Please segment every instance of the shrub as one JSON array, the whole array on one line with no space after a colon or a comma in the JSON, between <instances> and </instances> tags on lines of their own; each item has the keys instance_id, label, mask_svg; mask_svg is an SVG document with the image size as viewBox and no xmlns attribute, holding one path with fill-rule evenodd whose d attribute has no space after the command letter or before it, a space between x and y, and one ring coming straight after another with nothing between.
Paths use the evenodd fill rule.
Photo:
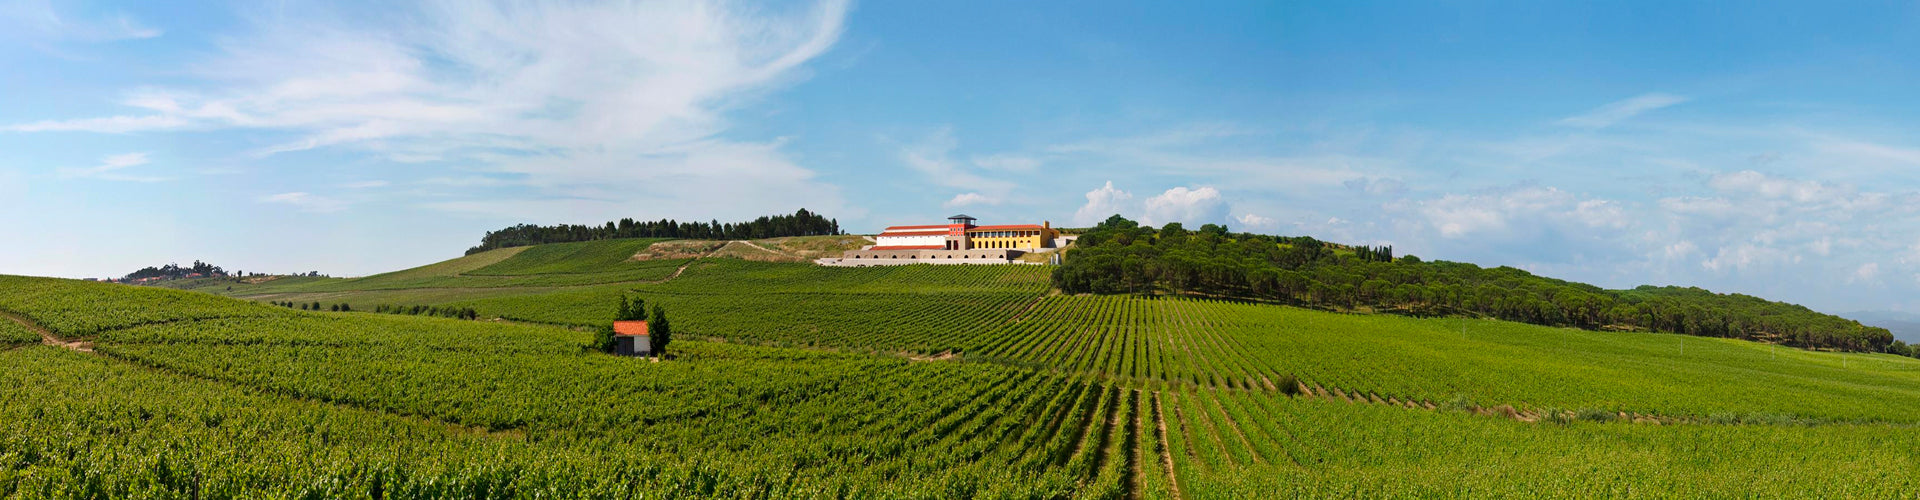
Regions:
<instances>
[{"instance_id":1,"label":"shrub","mask_svg":"<svg viewBox=\"0 0 1920 500\"><path fill-rule=\"evenodd\" d=\"M1615 420L1619 416L1614 412L1605 410L1588 408L1580 410L1576 415L1576 419L1583 421L1598 422L1609 422Z\"/></svg>"},{"instance_id":2,"label":"shrub","mask_svg":"<svg viewBox=\"0 0 1920 500\"><path fill-rule=\"evenodd\" d=\"M1280 392L1289 396L1294 396L1300 394L1300 384L1298 378L1294 375L1288 374L1278 376L1278 378L1272 381L1276 385Z\"/></svg>"}]
</instances>

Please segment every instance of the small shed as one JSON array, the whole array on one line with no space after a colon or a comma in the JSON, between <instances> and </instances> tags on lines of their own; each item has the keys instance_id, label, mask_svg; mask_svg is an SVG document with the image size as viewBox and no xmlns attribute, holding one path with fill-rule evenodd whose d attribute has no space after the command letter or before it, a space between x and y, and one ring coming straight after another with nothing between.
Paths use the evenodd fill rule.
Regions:
<instances>
[{"instance_id":1,"label":"small shed","mask_svg":"<svg viewBox=\"0 0 1920 500\"><path fill-rule=\"evenodd\" d=\"M615 321L613 325L614 329L614 341L613 354L624 356L651 356L651 344L646 321Z\"/></svg>"}]
</instances>

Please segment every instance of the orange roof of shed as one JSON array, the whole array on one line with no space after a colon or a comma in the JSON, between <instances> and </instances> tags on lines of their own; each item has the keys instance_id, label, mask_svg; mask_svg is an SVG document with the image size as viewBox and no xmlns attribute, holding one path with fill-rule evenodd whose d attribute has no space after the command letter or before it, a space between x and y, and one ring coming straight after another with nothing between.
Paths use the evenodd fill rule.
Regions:
<instances>
[{"instance_id":1,"label":"orange roof of shed","mask_svg":"<svg viewBox=\"0 0 1920 500\"><path fill-rule=\"evenodd\" d=\"M648 335L648 326L646 321L615 321L613 325L616 335L644 336Z\"/></svg>"}]
</instances>

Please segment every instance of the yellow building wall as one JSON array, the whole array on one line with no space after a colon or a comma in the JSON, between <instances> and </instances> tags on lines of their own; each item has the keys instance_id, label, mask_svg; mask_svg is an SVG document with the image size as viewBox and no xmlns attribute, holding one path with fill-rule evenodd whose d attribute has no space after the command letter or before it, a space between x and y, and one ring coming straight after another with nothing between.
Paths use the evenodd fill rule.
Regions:
<instances>
[{"instance_id":1,"label":"yellow building wall","mask_svg":"<svg viewBox=\"0 0 1920 500\"><path fill-rule=\"evenodd\" d=\"M1026 236L979 236L983 234L994 234L993 230L979 233L968 233L974 249L982 249L1044 248L1046 243L1059 235L1055 230L1018 230L1022 233L1032 233Z\"/></svg>"}]
</instances>

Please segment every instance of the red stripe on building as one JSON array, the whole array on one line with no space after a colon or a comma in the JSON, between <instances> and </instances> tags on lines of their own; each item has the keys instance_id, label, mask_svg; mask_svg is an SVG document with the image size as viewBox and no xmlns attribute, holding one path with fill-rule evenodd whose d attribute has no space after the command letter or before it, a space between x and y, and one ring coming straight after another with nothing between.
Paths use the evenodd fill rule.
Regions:
<instances>
[{"instance_id":1,"label":"red stripe on building","mask_svg":"<svg viewBox=\"0 0 1920 500\"><path fill-rule=\"evenodd\" d=\"M918 226L891 226L886 228L885 231L890 231L898 229L945 229L951 226L949 225L920 225Z\"/></svg>"},{"instance_id":2,"label":"red stripe on building","mask_svg":"<svg viewBox=\"0 0 1920 500\"><path fill-rule=\"evenodd\" d=\"M933 245L931 246L876 246L866 249L869 250L879 251L896 250L942 250L946 247L938 245Z\"/></svg>"}]
</instances>

